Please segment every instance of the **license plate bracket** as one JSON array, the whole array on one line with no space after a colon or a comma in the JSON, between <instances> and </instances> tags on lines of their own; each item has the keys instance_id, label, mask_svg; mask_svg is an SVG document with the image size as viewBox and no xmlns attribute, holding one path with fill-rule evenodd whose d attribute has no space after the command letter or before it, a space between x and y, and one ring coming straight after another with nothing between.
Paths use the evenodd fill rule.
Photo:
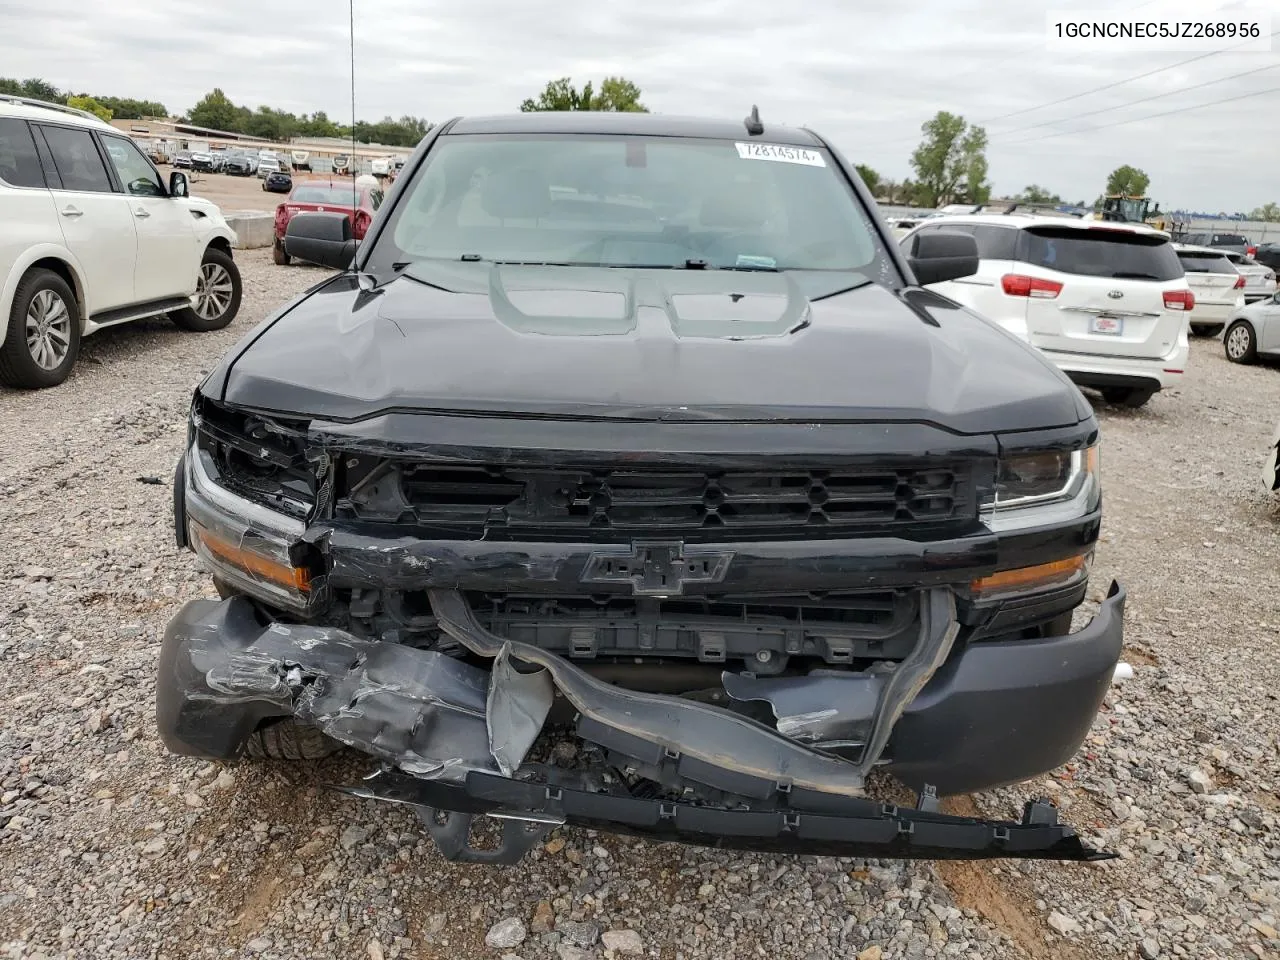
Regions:
<instances>
[{"instance_id":1,"label":"license plate bracket","mask_svg":"<svg viewBox=\"0 0 1280 960\"><path fill-rule=\"evenodd\" d=\"M1119 336L1123 334L1124 318L1105 314L1100 314L1092 317L1090 323L1090 333L1111 336Z\"/></svg>"}]
</instances>

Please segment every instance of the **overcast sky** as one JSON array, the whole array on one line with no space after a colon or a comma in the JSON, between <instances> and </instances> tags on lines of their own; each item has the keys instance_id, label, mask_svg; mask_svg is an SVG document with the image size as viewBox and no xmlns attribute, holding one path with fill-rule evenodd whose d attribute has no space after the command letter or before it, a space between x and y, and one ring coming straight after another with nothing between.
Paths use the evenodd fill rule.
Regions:
<instances>
[{"instance_id":1,"label":"overcast sky","mask_svg":"<svg viewBox=\"0 0 1280 960\"><path fill-rule=\"evenodd\" d=\"M867 163L892 180L910 176L909 158L923 121L942 108L988 128L991 177L997 196L1037 183L1072 201L1095 198L1112 168L1129 162L1151 175L1150 194L1167 208L1246 210L1280 198L1280 91L1200 110L1078 134L1064 133L1280 87L1280 53L1231 51L1057 105L1000 118L1196 56L1196 52L1063 53L1046 48L1046 11L1072 5L1029 0L643 0L629 4L596 0L356 0L356 111L363 120L410 113L436 122L455 115L512 111L553 77L570 76L577 82L621 73L642 87L644 103L656 112L743 116L758 102L763 120L810 125L833 140L853 161ZM0 0L0 75L44 78L61 88L162 101L173 112L187 111L207 90L220 85L236 103L349 117L348 7L338 0L41 0ZM1158 17L1168 0L1098 0L1086 6ZM1280 30L1280 0L1262 2ZM1261 68L1270 68L1193 90L1182 89Z\"/></svg>"}]
</instances>

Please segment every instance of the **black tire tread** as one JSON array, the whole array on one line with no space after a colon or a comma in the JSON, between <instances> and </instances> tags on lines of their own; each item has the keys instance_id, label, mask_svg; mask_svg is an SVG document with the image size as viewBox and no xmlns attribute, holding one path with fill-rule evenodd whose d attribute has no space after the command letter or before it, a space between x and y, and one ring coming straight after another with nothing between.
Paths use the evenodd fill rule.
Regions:
<instances>
[{"instance_id":1,"label":"black tire tread","mask_svg":"<svg viewBox=\"0 0 1280 960\"><path fill-rule=\"evenodd\" d=\"M245 754L251 758L294 761L321 759L329 756L341 749L342 745L324 734L316 727L304 725L287 718L268 723L254 732L245 743Z\"/></svg>"},{"instance_id":2,"label":"black tire tread","mask_svg":"<svg viewBox=\"0 0 1280 960\"><path fill-rule=\"evenodd\" d=\"M1149 401L1156 391L1141 388L1109 387L1101 391L1106 402L1118 406L1134 409L1142 407Z\"/></svg>"},{"instance_id":3,"label":"black tire tread","mask_svg":"<svg viewBox=\"0 0 1280 960\"><path fill-rule=\"evenodd\" d=\"M240 308L242 296L242 285L239 270L230 254L216 247L210 246L204 253L201 263L216 261L226 269L231 277L233 285L232 303L224 318L212 325L195 313L194 309L187 307L170 313L171 320L181 329L191 332L210 332L225 328L234 320Z\"/></svg>"},{"instance_id":4,"label":"black tire tread","mask_svg":"<svg viewBox=\"0 0 1280 960\"><path fill-rule=\"evenodd\" d=\"M50 270L36 268L28 271L19 282L15 292L9 317L5 319L7 330L4 343L0 348L0 384L23 389L40 389L55 386L65 381L77 359L80 345L80 309L74 293L63 277ZM35 365L27 352L25 333L25 318L27 306L31 298L43 287L52 287L65 301L72 316L72 341L64 373L52 376Z\"/></svg>"}]
</instances>

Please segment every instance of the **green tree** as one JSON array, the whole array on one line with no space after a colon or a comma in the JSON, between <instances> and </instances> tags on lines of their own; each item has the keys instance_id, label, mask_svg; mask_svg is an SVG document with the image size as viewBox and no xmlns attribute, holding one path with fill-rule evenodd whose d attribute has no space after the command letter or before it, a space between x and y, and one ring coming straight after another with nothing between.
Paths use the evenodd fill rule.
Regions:
<instances>
[{"instance_id":1,"label":"green tree","mask_svg":"<svg viewBox=\"0 0 1280 960\"><path fill-rule=\"evenodd\" d=\"M1046 189L1035 184L1030 184L1015 199L1021 202L1043 204L1060 204L1064 202L1056 193L1051 193Z\"/></svg>"},{"instance_id":2,"label":"green tree","mask_svg":"<svg viewBox=\"0 0 1280 960\"><path fill-rule=\"evenodd\" d=\"M249 111L232 103L221 88L215 88L197 103L187 116L188 122L193 125L235 132L246 132L243 128L248 124Z\"/></svg>"},{"instance_id":3,"label":"green tree","mask_svg":"<svg viewBox=\"0 0 1280 960\"><path fill-rule=\"evenodd\" d=\"M325 111L318 111L307 117L299 117L299 133L304 136L319 137L338 137L341 131L339 125L329 119Z\"/></svg>"},{"instance_id":4,"label":"green tree","mask_svg":"<svg viewBox=\"0 0 1280 960\"><path fill-rule=\"evenodd\" d=\"M648 112L648 108L640 102L641 90L633 82L621 77L606 77L602 82L598 94L594 90L591 82L585 83L580 91L574 86L571 78L563 77L548 83L537 99L529 98L522 102L519 109L523 112L593 111L626 112Z\"/></svg>"},{"instance_id":5,"label":"green tree","mask_svg":"<svg viewBox=\"0 0 1280 960\"><path fill-rule=\"evenodd\" d=\"M873 196L878 196L882 188L882 181L879 173L872 168L864 164L856 164L855 168L859 176Z\"/></svg>"},{"instance_id":6,"label":"green tree","mask_svg":"<svg viewBox=\"0 0 1280 960\"><path fill-rule=\"evenodd\" d=\"M640 101L641 91L635 83L622 77L606 77L601 84L599 93L595 98L590 109L598 111L627 112L650 112Z\"/></svg>"},{"instance_id":7,"label":"green tree","mask_svg":"<svg viewBox=\"0 0 1280 960\"><path fill-rule=\"evenodd\" d=\"M298 119L291 112L277 110L264 106L259 106L258 110L249 116L241 131L249 135L277 141L287 141L298 135L300 125Z\"/></svg>"},{"instance_id":8,"label":"green tree","mask_svg":"<svg viewBox=\"0 0 1280 960\"><path fill-rule=\"evenodd\" d=\"M20 81L15 79L7 78L0 78L0 94L25 97L41 100L47 102L65 104L67 95L51 84L41 79L33 78Z\"/></svg>"},{"instance_id":9,"label":"green tree","mask_svg":"<svg viewBox=\"0 0 1280 960\"><path fill-rule=\"evenodd\" d=\"M991 187L987 177L989 167L985 154L988 141L985 129L978 127L970 127L961 143L961 147L965 173L965 190L969 202L977 204L990 201Z\"/></svg>"},{"instance_id":10,"label":"green tree","mask_svg":"<svg viewBox=\"0 0 1280 960\"><path fill-rule=\"evenodd\" d=\"M94 98L87 95L74 95L67 98L67 106L89 112L108 122L113 118L113 111Z\"/></svg>"},{"instance_id":11,"label":"green tree","mask_svg":"<svg viewBox=\"0 0 1280 960\"><path fill-rule=\"evenodd\" d=\"M141 119L145 117L155 117L162 118L168 116L168 112L163 104L158 102L96 95L95 99L103 106L112 111L114 119Z\"/></svg>"},{"instance_id":12,"label":"green tree","mask_svg":"<svg viewBox=\"0 0 1280 960\"><path fill-rule=\"evenodd\" d=\"M911 163L923 194L922 201L931 207L949 202L958 194L961 183L970 202L982 202L989 196L990 187L986 180L988 168L985 156L987 137L984 128L968 125L962 116L941 111L921 126L924 139L912 154Z\"/></svg>"},{"instance_id":13,"label":"green tree","mask_svg":"<svg viewBox=\"0 0 1280 960\"><path fill-rule=\"evenodd\" d=\"M1249 219L1257 221L1272 222L1280 222L1280 207L1274 202L1267 202L1260 207L1255 209L1249 214Z\"/></svg>"},{"instance_id":14,"label":"green tree","mask_svg":"<svg viewBox=\"0 0 1280 960\"><path fill-rule=\"evenodd\" d=\"M1144 171L1126 164L1117 168L1109 175L1106 186L1105 193L1109 195L1118 194L1129 196L1144 196L1149 185L1150 178Z\"/></svg>"}]
</instances>

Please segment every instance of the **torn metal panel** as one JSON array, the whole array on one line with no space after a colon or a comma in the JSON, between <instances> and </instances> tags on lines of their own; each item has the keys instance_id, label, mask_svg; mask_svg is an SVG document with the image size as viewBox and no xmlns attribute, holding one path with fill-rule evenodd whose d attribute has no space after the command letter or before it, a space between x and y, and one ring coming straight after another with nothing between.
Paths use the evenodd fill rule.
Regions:
<instances>
[{"instance_id":1,"label":"torn metal panel","mask_svg":"<svg viewBox=\"0 0 1280 960\"><path fill-rule=\"evenodd\" d=\"M519 763L538 730L529 731L539 704L550 701L542 689L521 682L507 699L518 700L527 715L515 732L490 731L487 708L492 673L440 653L361 639L332 628L276 623L265 629L245 649L211 658L193 643L192 661L213 660L204 675L210 698L228 702L265 700L316 726L331 738L394 764L417 777L460 777L472 769L500 770L490 749L491 740L501 743L503 764Z\"/></svg>"},{"instance_id":2,"label":"torn metal panel","mask_svg":"<svg viewBox=\"0 0 1280 960\"><path fill-rule=\"evenodd\" d=\"M490 751L504 776L512 776L522 763L541 730L554 700L554 686L549 672L543 668L530 673L518 671L511 658L511 646L509 642L503 646L492 667L486 707Z\"/></svg>"},{"instance_id":3,"label":"torn metal panel","mask_svg":"<svg viewBox=\"0 0 1280 960\"><path fill-rule=\"evenodd\" d=\"M477 622L465 599L456 591L432 590L429 598L442 629L477 655L495 658L509 645L511 657L546 668L558 689L584 717L621 734L717 770L789 788L796 786L851 796L862 794L865 778L852 764L818 753L745 716L710 705L671 696L644 693L611 686L564 659L527 644L510 641L494 635ZM689 777L706 783L706 775Z\"/></svg>"},{"instance_id":4,"label":"torn metal panel","mask_svg":"<svg viewBox=\"0 0 1280 960\"><path fill-rule=\"evenodd\" d=\"M914 650L895 667L880 695L870 733L859 764L860 771L866 776L879 760L899 719L908 706L948 657L959 630L955 614L955 596L950 590L934 589L924 593L921 601L920 620L920 638Z\"/></svg>"},{"instance_id":5,"label":"torn metal panel","mask_svg":"<svg viewBox=\"0 0 1280 960\"><path fill-rule=\"evenodd\" d=\"M722 675L722 683L729 697L740 702L759 701L770 703L779 733L800 741L834 745L864 745L868 739L877 704L886 681L885 675L832 671L816 671L805 676L763 677L726 671Z\"/></svg>"},{"instance_id":6,"label":"torn metal panel","mask_svg":"<svg viewBox=\"0 0 1280 960\"><path fill-rule=\"evenodd\" d=\"M919 636L911 653L901 662L881 665L879 671L860 673L815 672L807 676L764 678L725 673L721 679L730 698L741 701L762 701L770 703L780 733L798 740L836 746L863 746L857 769L864 778L879 761L898 719L948 656L958 632L953 594L946 590L930 590L921 595Z\"/></svg>"}]
</instances>

